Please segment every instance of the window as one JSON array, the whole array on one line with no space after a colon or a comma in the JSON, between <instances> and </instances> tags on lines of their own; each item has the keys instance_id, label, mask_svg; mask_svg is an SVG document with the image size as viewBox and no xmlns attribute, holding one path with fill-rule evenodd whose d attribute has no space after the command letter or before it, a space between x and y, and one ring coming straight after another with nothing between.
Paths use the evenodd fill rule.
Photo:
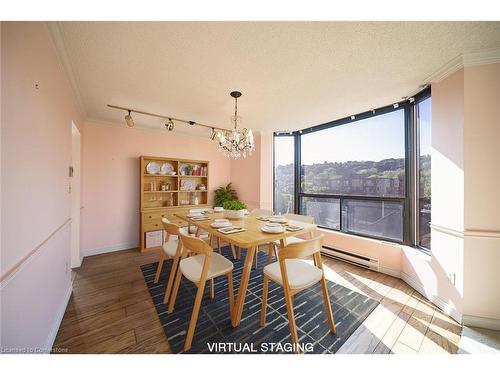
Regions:
<instances>
[{"instance_id":1,"label":"window","mask_svg":"<svg viewBox=\"0 0 500 375\"><path fill-rule=\"evenodd\" d=\"M351 234L407 244L430 250L431 189L431 88L426 89L404 102L316 126L308 127L285 136L275 134L275 212L280 213L293 212L313 216L318 226Z\"/></svg>"},{"instance_id":2,"label":"window","mask_svg":"<svg viewBox=\"0 0 500 375\"><path fill-rule=\"evenodd\" d=\"M302 134L300 138L301 180L301 189L299 193L301 203L299 212L315 217L315 222L320 226L330 229L402 242L404 229L403 215L406 190L405 108L401 108L378 115L358 120L350 120L344 123L324 129Z\"/></svg>"},{"instance_id":3,"label":"window","mask_svg":"<svg viewBox=\"0 0 500 375\"><path fill-rule=\"evenodd\" d=\"M418 226L418 245L429 250L431 245L430 241L431 233L430 227L431 215L431 156L432 142L431 144L432 104L430 97L418 103L416 107L417 119L418 148L417 165L418 169L417 194Z\"/></svg>"},{"instance_id":4,"label":"window","mask_svg":"<svg viewBox=\"0 0 500 375\"><path fill-rule=\"evenodd\" d=\"M301 207L300 211L314 217L316 225L337 230L340 230L340 200L333 198L326 198L304 197L301 200Z\"/></svg>"},{"instance_id":5,"label":"window","mask_svg":"<svg viewBox=\"0 0 500 375\"><path fill-rule=\"evenodd\" d=\"M343 201L344 205L342 209L342 214L344 231L352 233L362 234L375 237L379 237L403 242L403 204L396 202L391 202L364 200L357 200L347 199Z\"/></svg>"},{"instance_id":6,"label":"window","mask_svg":"<svg viewBox=\"0 0 500 375\"><path fill-rule=\"evenodd\" d=\"M294 204L295 194L294 184L295 176L294 170L295 148L294 142L295 138L294 136L274 136L274 211L277 213L293 213L295 210Z\"/></svg>"},{"instance_id":7,"label":"window","mask_svg":"<svg viewBox=\"0 0 500 375\"><path fill-rule=\"evenodd\" d=\"M302 188L302 192L309 193L387 197L405 197L405 133L404 110L400 109L396 111L306 134L301 136Z\"/></svg>"}]
</instances>

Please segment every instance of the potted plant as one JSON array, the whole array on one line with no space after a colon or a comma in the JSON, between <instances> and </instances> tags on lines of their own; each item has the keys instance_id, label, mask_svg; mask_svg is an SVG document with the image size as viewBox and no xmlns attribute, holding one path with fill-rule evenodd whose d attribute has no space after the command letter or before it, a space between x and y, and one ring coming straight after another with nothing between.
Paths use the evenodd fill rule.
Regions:
<instances>
[{"instance_id":1,"label":"potted plant","mask_svg":"<svg viewBox=\"0 0 500 375\"><path fill-rule=\"evenodd\" d=\"M215 207L223 207L223 203L226 201L231 200L236 200L238 199L237 194L231 183L229 183L225 186L226 187L222 186L218 188L214 191L215 195L214 202Z\"/></svg>"},{"instance_id":2,"label":"potted plant","mask_svg":"<svg viewBox=\"0 0 500 375\"><path fill-rule=\"evenodd\" d=\"M223 204L224 211L225 213L225 217L228 219L236 219L243 218L246 212L246 205L242 202L238 200L234 199L236 200L226 200Z\"/></svg>"},{"instance_id":3,"label":"potted plant","mask_svg":"<svg viewBox=\"0 0 500 375\"><path fill-rule=\"evenodd\" d=\"M191 174L192 176L192 172L194 168L193 165L189 164L187 164L185 168L186 172L186 175L190 176Z\"/></svg>"}]
</instances>

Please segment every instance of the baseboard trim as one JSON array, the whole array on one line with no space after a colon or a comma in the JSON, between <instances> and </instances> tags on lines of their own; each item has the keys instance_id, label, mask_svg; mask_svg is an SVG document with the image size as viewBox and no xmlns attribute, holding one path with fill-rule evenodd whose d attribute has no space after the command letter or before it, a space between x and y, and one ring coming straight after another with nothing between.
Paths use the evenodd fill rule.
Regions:
<instances>
[{"instance_id":1,"label":"baseboard trim","mask_svg":"<svg viewBox=\"0 0 500 375\"><path fill-rule=\"evenodd\" d=\"M451 305L438 296L426 290L422 284L404 272L401 272L400 278L408 284L414 289L421 294L438 307L444 312L459 323L462 323L463 318L462 314L457 311L454 306Z\"/></svg>"},{"instance_id":2,"label":"baseboard trim","mask_svg":"<svg viewBox=\"0 0 500 375\"><path fill-rule=\"evenodd\" d=\"M46 344L44 348L45 350L45 354L50 353L54 343L65 313L68 304L73 290L73 280L71 279L68 289L64 297L64 301L59 309L58 313L57 313L55 322L54 322L51 330L47 339Z\"/></svg>"},{"instance_id":3,"label":"baseboard trim","mask_svg":"<svg viewBox=\"0 0 500 375\"><path fill-rule=\"evenodd\" d=\"M489 318L469 315L463 315L462 321L465 326L482 328L500 331L500 319Z\"/></svg>"},{"instance_id":4,"label":"baseboard trim","mask_svg":"<svg viewBox=\"0 0 500 375\"><path fill-rule=\"evenodd\" d=\"M126 250L135 248L139 247L137 243L125 243L127 244L122 244L105 247L88 250L84 250L84 257L89 256L97 255L107 253L118 251Z\"/></svg>"},{"instance_id":5,"label":"baseboard trim","mask_svg":"<svg viewBox=\"0 0 500 375\"><path fill-rule=\"evenodd\" d=\"M379 272L401 279L401 272L382 266L379 265Z\"/></svg>"}]
</instances>

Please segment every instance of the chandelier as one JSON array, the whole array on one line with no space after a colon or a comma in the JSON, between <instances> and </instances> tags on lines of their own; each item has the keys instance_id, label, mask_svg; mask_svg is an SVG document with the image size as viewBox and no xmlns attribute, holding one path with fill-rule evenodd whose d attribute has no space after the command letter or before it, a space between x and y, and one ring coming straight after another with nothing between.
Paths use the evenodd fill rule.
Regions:
<instances>
[{"instance_id":1,"label":"chandelier","mask_svg":"<svg viewBox=\"0 0 500 375\"><path fill-rule=\"evenodd\" d=\"M229 94L235 99L235 109L234 116L230 117L234 126L232 130L222 130L217 133L218 149L226 156L236 158L250 156L255 149L254 139L252 131L253 130L244 128L240 130L238 128L237 99L242 96L242 92L234 91Z\"/></svg>"}]
</instances>

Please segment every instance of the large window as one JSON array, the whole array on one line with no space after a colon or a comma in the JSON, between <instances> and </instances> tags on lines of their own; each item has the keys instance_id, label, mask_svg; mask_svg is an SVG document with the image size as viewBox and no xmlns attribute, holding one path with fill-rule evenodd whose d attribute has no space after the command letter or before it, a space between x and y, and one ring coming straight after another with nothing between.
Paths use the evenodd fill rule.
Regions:
<instances>
[{"instance_id":1,"label":"large window","mask_svg":"<svg viewBox=\"0 0 500 375\"><path fill-rule=\"evenodd\" d=\"M405 132L404 109L396 111L306 134L301 137L302 193L369 196L384 197L405 197Z\"/></svg>"},{"instance_id":2,"label":"large window","mask_svg":"<svg viewBox=\"0 0 500 375\"><path fill-rule=\"evenodd\" d=\"M295 136L274 136L274 211L277 213L292 213L295 211L294 202L295 193L294 184L295 175L294 171L295 147L294 142Z\"/></svg>"},{"instance_id":3,"label":"large window","mask_svg":"<svg viewBox=\"0 0 500 375\"><path fill-rule=\"evenodd\" d=\"M382 238L402 242L404 238L403 212L406 189L405 108L400 108L381 114L357 120L353 119L341 124L304 134L300 136L301 168L300 213L315 217L315 222L322 227L371 237Z\"/></svg>"},{"instance_id":4,"label":"large window","mask_svg":"<svg viewBox=\"0 0 500 375\"><path fill-rule=\"evenodd\" d=\"M417 205L418 215L418 245L429 250L431 245L430 241L431 233L430 227L431 215L431 150L432 146L431 139L431 124L432 122L431 113L432 106L430 97L417 104L416 109L418 130L417 128L419 150L418 157Z\"/></svg>"},{"instance_id":5,"label":"large window","mask_svg":"<svg viewBox=\"0 0 500 375\"><path fill-rule=\"evenodd\" d=\"M431 190L431 106L430 87L407 101L328 123L303 129L286 136L275 134L275 211L279 213L292 212L312 216L318 226L351 234L402 243L430 250Z\"/></svg>"}]
</instances>

